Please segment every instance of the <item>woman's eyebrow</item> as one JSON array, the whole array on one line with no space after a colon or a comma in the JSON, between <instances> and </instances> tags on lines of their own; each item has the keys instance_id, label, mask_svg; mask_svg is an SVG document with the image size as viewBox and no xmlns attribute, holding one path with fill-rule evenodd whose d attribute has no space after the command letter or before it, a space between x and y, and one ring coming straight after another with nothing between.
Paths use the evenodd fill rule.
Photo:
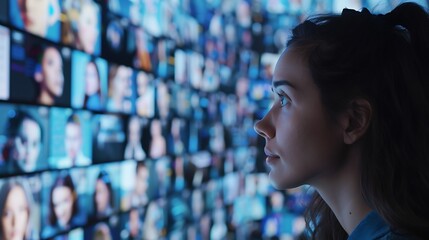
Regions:
<instances>
[{"instance_id":1,"label":"woman's eyebrow","mask_svg":"<svg viewBox=\"0 0 429 240\"><path fill-rule=\"evenodd\" d=\"M272 83L274 88L278 88L277 87L285 85L290 87L294 89L296 89L296 88L290 81L286 80L280 80L276 81L272 81L274 82Z\"/></svg>"}]
</instances>

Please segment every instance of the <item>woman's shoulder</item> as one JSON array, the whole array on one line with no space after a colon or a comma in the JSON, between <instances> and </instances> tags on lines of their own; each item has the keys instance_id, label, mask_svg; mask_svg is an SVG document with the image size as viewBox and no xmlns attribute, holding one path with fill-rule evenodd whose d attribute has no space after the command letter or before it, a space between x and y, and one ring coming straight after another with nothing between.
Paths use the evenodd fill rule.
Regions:
<instances>
[{"instance_id":1,"label":"woman's shoulder","mask_svg":"<svg viewBox=\"0 0 429 240\"><path fill-rule=\"evenodd\" d=\"M420 240L420 239L413 237L409 235L403 234L399 234L392 231L387 232L385 235L380 238L376 239L379 240Z\"/></svg>"},{"instance_id":2,"label":"woman's shoulder","mask_svg":"<svg viewBox=\"0 0 429 240\"><path fill-rule=\"evenodd\" d=\"M363 239L374 240L421 240L406 234L400 233L391 228L382 218L377 212L371 211L358 225L349 237L348 240L359 240Z\"/></svg>"}]
</instances>

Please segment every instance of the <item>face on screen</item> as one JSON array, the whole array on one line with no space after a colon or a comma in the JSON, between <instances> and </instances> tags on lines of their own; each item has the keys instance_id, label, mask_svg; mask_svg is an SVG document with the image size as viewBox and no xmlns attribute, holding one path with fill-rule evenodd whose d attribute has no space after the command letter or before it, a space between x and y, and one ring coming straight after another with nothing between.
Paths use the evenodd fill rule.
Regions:
<instances>
[{"instance_id":1,"label":"face on screen","mask_svg":"<svg viewBox=\"0 0 429 240\"><path fill-rule=\"evenodd\" d=\"M17 161L20 168L27 172L32 171L36 168L36 164L40 153L41 147L41 129L38 123L31 119L27 118L23 120L23 121L21 126L19 130L19 136L15 138L15 148L13 154L14 154L13 158Z\"/></svg>"},{"instance_id":2,"label":"face on screen","mask_svg":"<svg viewBox=\"0 0 429 240\"><path fill-rule=\"evenodd\" d=\"M116 74L112 80L112 85L113 89L112 89L115 96L127 96L129 87L130 85L130 77L131 71L130 73L129 68L123 66L119 66Z\"/></svg>"},{"instance_id":3,"label":"face on screen","mask_svg":"<svg viewBox=\"0 0 429 240\"><path fill-rule=\"evenodd\" d=\"M21 16L25 29L30 32L37 35L44 37L47 35L48 28L52 25L58 20L59 14L59 5L58 0L17 0Z\"/></svg>"},{"instance_id":4,"label":"face on screen","mask_svg":"<svg viewBox=\"0 0 429 240\"><path fill-rule=\"evenodd\" d=\"M53 100L52 99L56 97L60 97L63 93L64 81L63 68L63 64L61 56L59 52L55 47L49 47L45 49L41 62L41 70L35 72L35 79L38 83L40 87L39 102L43 104L51 105Z\"/></svg>"},{"instance_id":5,"label":"face on screen","mask_svg":"<svg viewBox=\"0 0 429 240\"><path fill-rule=\"evenodd\" d=\"M57 217L58 224L61 226L67 226L70 221L72 217L73 211L73 207L74 197L73 193L70 188L64 186L60 186L55 188L52 193L52 201L53 203L55 216Z\"/></svg>"},{"instance_id":6,"label":"face on screen","mask_svg":"<svg viewBox=\"0 0 429 240\"><path fill-rule=\"evenodd\" d=\"M95 200L97 208L98 209L96 209L98 213L102 213L106 211L110 206L109 205L110 194L109 189L105 183L101 180L99 178L96 182L95 191Z\"/></svg>"},{"instance_id":7,"label":"face on screen","mask_svg":"<svg viewBox=\"0 0 429 240\"><path fill-rule=\"evenodd\" d=\"M14 240L25 239L26 228L29 221L29 208L26 195L22 187L18 186L13 186L6 198L5 206L1 215L1 223L3 232L1 236L4 236L5 240Z\"/></svg>"},{"instance_id":8,"label":"face on screen","mask_svg":"<svg viewBox=\"0 0 429 240\"><path fill-rule=\"evenodd\" d=\"M71 122L66 124L65 131L65 146L67 153L67 154L71 159L75 159L81 151L82 140L81 131L81 127L80 125L76 123Z\"/></svg>"},{"instance_id":9,"label":"face on screen","mask_svg":"<svg viewBox=\"0 0 429 240\"><path fill-rule=\"evenodd\" d=\"M137 174L135 182L135 190L138 195L142 195L146 194L146 191L148 187L149 171L147 168L147 167L140 166L137 171Z\"/></svg>"},{"instance_id":10,"label":"face on screen","mask_svg":"<svg viewBox=\"0 0 429 240\"><path fill-rule=\"evenodd\" d=\"M99 33L98 24L99 11L98 7L94 2L90 1L85 1L81 8L81 10L77 24L78 30L78 42L80 45L79 47L88 53L94 53Z\"/></svg>"},{"instance_id":11,"label":"face on screen","mask_svg":"<svg viewBox=\"0 0 429 240\"><path fill-rule=\"evenodd\" d=\"M94 62L90 62L86 65L85 72L85 81L86 79L85 86L85 91L86 95L90 96L98 93L100 89L100 80L96 64Z\"/></svg>"}]
</instances>

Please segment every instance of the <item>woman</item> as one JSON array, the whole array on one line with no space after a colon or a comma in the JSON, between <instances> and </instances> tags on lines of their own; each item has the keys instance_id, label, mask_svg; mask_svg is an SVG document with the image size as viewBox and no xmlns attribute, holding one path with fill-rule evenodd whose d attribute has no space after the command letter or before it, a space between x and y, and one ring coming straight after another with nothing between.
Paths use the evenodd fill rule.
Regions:
<instances>
[{"instance_id":1,"label":"woman","mask_svg":"<svg viewBox=\"0 0 429 240\"><path fill-rule=\"evenodd\" d=\"M100 11L99 6L94 0L66 0L61 4L63 5L64 17L62 28L62 41L66 44L75 46L76 48L84 51L90 54L99 54L98 44L97 43L99 39L99 27Z\"/></svg>"},{"instance_id":2,"label":"woman","mask_svg":"<svg viewBox=\"0 0 429 240\"><path fill-rule=\"evenodd\" d=\"M109 72L109 78L108 82L109 92L109 97L106 106L107 110L112 112L131 113L131 102L129 99L131 96L131 80L132 70L126 66L118 65L111 65Z\"/></svg>"},{"instance_id":3,"label":"woman","mask_svg":"<svg viewBox=\"0 0 429 240\"><path fill-rule=\"evenodd\" d=\"M411 2L399 6L386 15L373 15L365 8L361 12L345 9L340 16L322 16L310 19L296 27L286 49L278 60L273 77L273 90L276 94L276 101L265 117L255 124L255 129L266 141L265 151L267 163L271 169L269 176L275 187L284 189L306 184L313 186L316 193L309 207L307 216L308 232L312 239L426 239L429 235L429 166L428 159L429 133L429 84L428 80L429 52L429 16L421 7Z\"/></svg>"},{"instance_id":4,"label":"woman","mask_svg":"<svg viewBox=\"0 0 429 240\"><path fill-rule=\"evenodd\" d=\"M49 206L48 226L44 230L42 234L44 238L50 237L55 234L61 231L65 231L77 226L82 226L86 221L85 217L79 213L78 204L78 198L73 181L70 175L66 172L61 172L59 176L56 179L50 191Z\"/></svg>"},{"instance_id":5,"label":"woman","mask_svg":"<svg viewBox=\"0 0 429 240\"><path fill-rule=\"evenodd\" d=\"M125 159L133 159L138 160L140 161L145 159L146 158L146 154L144 150L141 142L142 134L142 124L139 117L135 116L131 116L128 123L128 139L127 143L125 147L124 156Z\"/></svg>"},{"instance_id":6,"label":"woman","mask_svg":"<svg viewBox=\"0 0 429 240\"><path fill-rule=\"evenodd\" d=\"M103 97L101 93L101 83L99 70L95 61L92 58L87 64L85 70L85 93L83 105L86 108L90 110L100 111L103 110Z\"/></svg>"},{"instance_id":7,"label":"woman","mask_svg":"<svg viewBox=\"0 0 429 240\"><path fill-rule=\"evenodd\" d=\"M34 74L34 78L38 86L38 93L37 102L41 104L48 105L54 105L58 99L63 95L64 87L63 63L61 55L58 49L54 47L50 46L44 49L41 54L39 63L36 67Z\"/></svg>"},{"instance_id":8,"label":"woman","mask_svg":"<svg viewBox=\"0 0 429 240\"><path fill-rule=\"evenodd\" d=\"M0 239L7 240L16 240L33 239L37 237L32 234L30 221L31 217L31 210L33 206L33 199L28 184L20 178L13 178L3 184L0 191L0 204L1 214L0 235Z\"/></svg>"},{"instance_id":9,"label":"woman","mask_svg":"<svg viewBox=\"0 0 429 240\"><path fill-rule=\"evenodd\" d=\"M42 153L43 137L43 129L41 124L30 112L19 110L9 112L9 120L6 126L6 135L8 139L2 152L3 158L7 161L7 166L1 170L9 173L13 173L32 172L39 169L39 158Z\"/></svg>"},{"instance_id":10,"label":"woman","mask_svg":"<svg viewBox=\"0 0 429 240\"><path fill-rule=\"evenodd\" d=\"M112 185L109 174L105 171L102 171L98 174L95 186L95 191L93 196L94 212L94 220L105 218L110 216L113 212L113 202L114 198Z\"/></svg>"}]
</instances>

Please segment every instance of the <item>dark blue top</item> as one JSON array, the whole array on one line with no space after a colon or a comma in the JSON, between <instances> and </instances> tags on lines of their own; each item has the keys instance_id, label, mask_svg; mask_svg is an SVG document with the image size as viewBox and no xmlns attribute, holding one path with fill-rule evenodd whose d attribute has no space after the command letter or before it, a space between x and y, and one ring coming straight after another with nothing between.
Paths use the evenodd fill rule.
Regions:
<instances>
[{"instance_id":1,"label":"dark blue top","mask_svg":"<svg viewBox=\"0 0 429 240\"><path fill-rule=\"evenodd\" d=\"M410 240L414 238L404 235L400 235L392 231L387 223L374 211L372 211L364 218L350 235L348 240Z\"/></svg>"}]
</instances>

